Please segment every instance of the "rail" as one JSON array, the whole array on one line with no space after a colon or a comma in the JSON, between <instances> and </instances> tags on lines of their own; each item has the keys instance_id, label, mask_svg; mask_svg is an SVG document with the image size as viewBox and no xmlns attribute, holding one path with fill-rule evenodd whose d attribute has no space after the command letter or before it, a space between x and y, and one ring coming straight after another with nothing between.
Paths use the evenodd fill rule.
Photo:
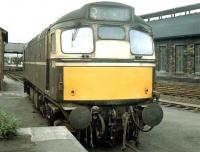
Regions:
<instances>
[{"instance_id":1,"label":"rail","mask_svg":"<svg viewBox=\"0 0 200 152\"><path fill-rule=\"evenodd\" d=\"M156 91L160 92L160 94L175 96L186 97L191 98L195 98L200 99L200 85L183 84L169 83L164 83L160 82L156 84Z\"/></svg>"},{"instance_id":2,"label":"rail","mask_svg":"<svg viewBox=\"0 0 200 152\"><path fill-rule=\"evenodd\" d=\"M160 99L159 101L160 103L161 104L168 107L172 107L181 108L187 110L192 110L198 112L200 112L200 105L187 103L173 101L165 100Z\"/></svg>"},{"instance_id":3,"label":"rail","mask_svg":"<svg viewBox=\"0 0 200 152\"><path fill-rule=\"evenodd\" d=\"M5 75L12 79L16 81L18 81L22 83L23 81L23 72L21 71L7 71L6 70Z\"/></svg>"}]
</instances>

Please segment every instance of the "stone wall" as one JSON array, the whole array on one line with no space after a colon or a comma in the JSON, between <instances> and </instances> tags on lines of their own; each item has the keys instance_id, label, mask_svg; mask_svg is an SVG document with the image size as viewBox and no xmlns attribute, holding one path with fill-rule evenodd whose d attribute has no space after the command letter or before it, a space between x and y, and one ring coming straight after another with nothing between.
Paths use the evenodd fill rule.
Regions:
<instances>
[{"instance_id":1,"label":"stone wall","mask_svg":"<svg viewBox=\"0 0 200 152\"><path fill-rule=\"evenodd\" d=\"M185 47L183 58L183 73L178 73L178 75L192 75L196 76L195 73L195 44L200 44L200 37L193 37L189 38L183 38L164 40L155 40L155 46L157 62L157 70L159 73L159 69L158 66L160 62L160 58L159 49L160 46L166 46L167 48L167 58L166 73L173 75L177 75L176 70L176 53L175 49L177 45L184 45Z\"/></svg>"}]
</instances>

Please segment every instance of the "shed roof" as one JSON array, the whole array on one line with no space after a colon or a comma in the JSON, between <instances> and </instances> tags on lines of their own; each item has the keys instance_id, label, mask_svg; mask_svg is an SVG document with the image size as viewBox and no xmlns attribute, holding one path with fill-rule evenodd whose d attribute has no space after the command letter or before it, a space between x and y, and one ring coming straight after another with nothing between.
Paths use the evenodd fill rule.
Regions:
<instances>
[{"instance_id":1,"label":"shed roof","mask_svg":"<svg viewBox=\"0 0 200 152\"><path fill-rule=\"evenodd\" d=\"M200 36L200 15L199 11L196 11L196 13L190 13L191 11L198 10L200 9L200 3L198 4L196 4L188 6L171 9L153 13L140 16L144 19L147 19L147 24L149 24L152 28L155 40L156 39L164 39L181 37L196 36ZM149 19L157 17L159 17L157 19L150 21L152 20ZM184 13L179 16L176 13ZM168 17L164 18L162 18L166 15L170 15Z\"/></svg>"},{"instance_id":2,"label":"shed roof","mask_svg":"<svg viewBox=\"0 0 200 152\"><path fill-rule=\"evenodd\" d=\"M174 8L161 11L151 13L142 15L140 16L145 19L149 18L153 18L154 17L166 15L178 13L192 10L199 9L200 7L200 3L196 3L198 4L187 5L187 6L178 7Z\"/></svg>"},{"instance_id":3,"label":"shed roof","mask_svg":"<svg viewBox=\"0 0 200 152\"><path fill-rule=\"evenodd\" d=\"M170 18L168 19L149 22L148 23L152 28L155 40L156 39L168 38L175 37L173 38L178 37L195 36L199 36L200 34L200 12L199 14L187 15L174 18Z\"/></svg>"},{"instance_id":4,"label":"shed roof","mask_svg":"<svg viewBox=\"0 0 200 152\"><path fill-rule=\"evenodd\" d=\"M5 46L5 51L3 52L8 53L23 53L24 48L25 44L23 43L7 43Z\"/></svg>"}]
</instances>

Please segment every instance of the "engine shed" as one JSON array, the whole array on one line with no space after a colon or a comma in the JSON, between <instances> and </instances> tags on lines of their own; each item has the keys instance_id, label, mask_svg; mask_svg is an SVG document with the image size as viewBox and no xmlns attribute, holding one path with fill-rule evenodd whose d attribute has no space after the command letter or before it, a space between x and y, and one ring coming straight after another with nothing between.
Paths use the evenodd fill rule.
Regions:
<instances>
[{"instance_id":1,"label":"engine shed","mask_svg":"<svg viewBox=\"0 0 200 152\"><path fill-rule=\"evenodd\" d=\"M0 27L0 91L2 89L3 81L4 73L3 75L4 65L4 53L5 43L9 42L8 41L8 32L3 29Z\"/></svg>"},{"instance_id":2,"label":"engine shed","mask_svg":"<svg viewBox=\"0 0 200 152\"><path fill-rule=\"evenodd\" d=\"M11 70L15 71L22 70L23 65L22 61L23 63L23 52L25 44L23 43L10 43L10 42L5 45L4 56L4 71L13 71Z\"/></svg>"},{"instance_id":3,"label":"engine shed","mask_svg":"<svg viewBox=\"0 0 200 152\"><path fill-rule=\"evenodd\" d=\"M200 82L200 22L200 3L192 5L161 11L157 12L143 15L141 16L152 28L154 36L155 43L155 47L157 59L157 74L158 78L170 80L173 79L173 80L195 82Z\"/></svg>"}]
</instances>

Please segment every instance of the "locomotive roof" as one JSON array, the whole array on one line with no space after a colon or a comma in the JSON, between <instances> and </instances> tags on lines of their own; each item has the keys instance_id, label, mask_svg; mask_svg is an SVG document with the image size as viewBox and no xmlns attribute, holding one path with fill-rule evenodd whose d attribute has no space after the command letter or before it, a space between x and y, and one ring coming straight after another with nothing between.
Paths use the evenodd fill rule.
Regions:
<instances>
[{"instance_id":1,"label":"locomotive roof","mask_svg":"<svg viewBox=\"0 0 200 152\"><path fill-rule=\"evenodd\" d=\"M88 13L89 11L89 7L93 5L107 6L116 7L125 7L130 8L132 13L133 19L133 20L128 22L131 24L136 23L144 26L143 27L143 28L148 29L150 29L150 27L142 18L135 15L135 11L134 8L128 5L120 3L114 2L106 2L102 1L104 2L98 2L90 3L85 5L79 9L71 12L65 15L59 19L53 24L49 27L51 28L59 24L70 21L71 22L78 23L76 22L81 22L81 20L87 20L88 22L89 17ZM103 22L105 21L92 20L90 21L95 22Z\"/></svg>"},{"instance_id":2,"label":"locomotive roof","mask_svg":"<svg viewBox=\"0 0 200 152\"><path fill-rule=\"evenodd\" d=\"M68 22L76 24L77 22L79 23L83 20L88 21L89 17L88 18L89 7L93 5L107 6L120 7L126 7L131 9L132 11L133 20L128 22L130 23L128 24L134 24L138 26L138 24L140 28L144 29L149 32L151 32L151 28L142 18L135 15L134 8L128 5L120 3L114 2L107 2L101 1L103 2L97 2L89 3L85 5L79 9L73 11L65 15L59 19L54 23L47 28L45 29L39 34L29 42L26 44L28 45L33 43L39 39L45 36L49 29L57 28L57 27L61 26L61 27L66 25L67 21ZM98 22L100 21L90 20L94 22ZM101 21L99 22L103 22L105 21Z\"/></svg>"},{"instance_id":3,"label":"locomotive roof","mask_svg":"<svg viewBox=\"0 0 200 152\"><path fill-rule=\"evenodd\" d=\"M59 19L54 23L54 25L60 23L65 22L70 20L83 19L83 18L87 19L88 15L88 11L90 6L93 5L100 5L109 6L126 7L131 8L133 13L134 13L134 8L124 4L115 2L93 2L95 3L90 3L85 5L79 9L71 12L65 15Z\"/></svg>"}]
</instances>

